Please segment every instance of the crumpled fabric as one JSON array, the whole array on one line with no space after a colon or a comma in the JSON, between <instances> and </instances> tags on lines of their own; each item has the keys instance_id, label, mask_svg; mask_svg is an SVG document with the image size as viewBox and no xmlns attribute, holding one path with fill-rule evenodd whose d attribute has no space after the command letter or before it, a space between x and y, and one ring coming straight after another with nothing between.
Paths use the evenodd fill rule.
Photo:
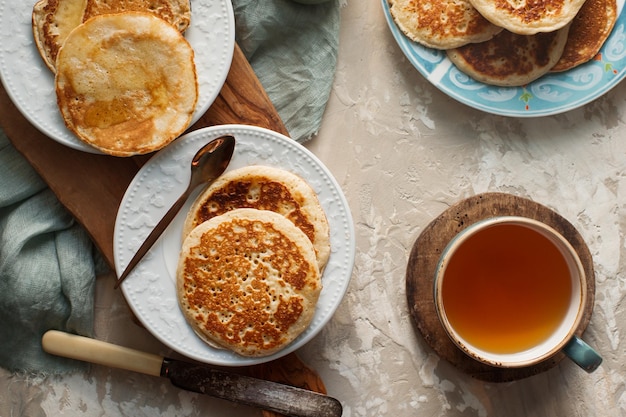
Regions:
<instances>
[{"instance_id":1,"label":"crumpled fabric","mask_svg":"<svg viewBox=\"0 0 626 417\"><path fill-rule=\"evenodd\" d=\"M291 137L299 142L304 142L310 139L318 132L330 93L335 74L339 41L340 9L339 0L334 0L319 4L300 4L290 0L233 0L236 24L236 40L275 107Z\"/></svg>"},{"instance_id":2,"label":"crumpled fabric","mask_svg":"<svg viewBox=\"0 0 626 417\"><path fill-rule=\"evenodd\" d=\"M95 248L89 237L24 158L12 145L0 129L0 365L10 371L38 374L58 374L85 366L78 362L45 353L41 346L41 337L48 329L56 329L88 336L93 336L94 290L97 268L104 268Z\"/></svg>"}]
</instances>

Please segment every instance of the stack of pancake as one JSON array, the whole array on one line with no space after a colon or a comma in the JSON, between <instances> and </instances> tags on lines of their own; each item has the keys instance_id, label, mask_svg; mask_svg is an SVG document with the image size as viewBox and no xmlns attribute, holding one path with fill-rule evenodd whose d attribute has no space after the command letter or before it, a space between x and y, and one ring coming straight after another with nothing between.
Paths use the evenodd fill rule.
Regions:
<instances>
[{"instance_id":1,"label":"stack of pancake","mask_svg":"<svg viewBox=\"0 0 626 417\"><path fill-rule=\"evenodd\" d=\"M189 126L198 98L197 76L194 60L194 51L183 35L190 22L190 0L41 0L33 7L32 24L35 43L45 64L55 75L55 87L59 109L66 125L79 139L103 152L116 156L129 156L148 153L161 149L181 134Z\"/></svg>"},{"instance_id":2,"label":"stack of pancake","mask_svg":"<svg viewBox=\"0 0 626 417\"><path fill-rule=\"evenodd\" d=\"M213 347L227 349L244 356L257 357L270 355L284 348L308 327L313 317L322 286L321 273L330 256L330 239L328 222L315 192L303 178L284 170L265 166L249 166L226 173L201 193L188 212L183 231L183 243L177 270L177 291L180 307L187 321L199 337Z\"/></svg>"},{"instance_id":3,"label":"stack of pancake","mask_svg":"<svg viewBox=\"0 0 626 417\"><path fill-rule=\"evenodd\" d=\"M608 37L617 19L617 0L524 0L512 1L490 0L445 0L437 2L430 0L389 0L391 14L397 25L407 37L430 48L445 50L449 58L460 70L480 82L500 86L519 86L527 84L550 72L566 71L592 59L598 52Z\"/></svg>"}]
</instances>

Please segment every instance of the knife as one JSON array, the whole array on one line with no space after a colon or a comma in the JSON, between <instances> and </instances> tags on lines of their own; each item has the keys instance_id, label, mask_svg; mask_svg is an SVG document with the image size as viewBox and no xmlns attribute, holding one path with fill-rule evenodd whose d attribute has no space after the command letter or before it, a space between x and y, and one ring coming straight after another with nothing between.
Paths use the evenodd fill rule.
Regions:
<instances>
[{"instance_id":1,"label":"knife","mask_svg":"<svg viewBox=\"0 0 626 417\"><path fill-rule=\"evenodd\" d=\"M187 390L259 408L290 416L303 417L340 417L342 413L342 404L335 398L304 389L212 368L207 366L169 358L136 350L81 336L53 330L49 330L43 335L42 344L44 351L56 355L116 368L124 369L149 375L169 378L174 386Z\"/></svg>"}]
</instances>

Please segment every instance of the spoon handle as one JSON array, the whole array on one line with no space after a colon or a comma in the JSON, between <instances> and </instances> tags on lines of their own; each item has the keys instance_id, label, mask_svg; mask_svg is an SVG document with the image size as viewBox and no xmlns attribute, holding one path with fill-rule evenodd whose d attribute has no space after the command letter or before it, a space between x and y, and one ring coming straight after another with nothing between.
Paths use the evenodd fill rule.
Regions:
<instances>
[{"instance_id":1,"label":"spoon handle","mask_svg":"<svg viewBox=\"0 0 626 417\"><path fill-rule=\"evenodd\" d=\"M147 237L117 280L114 287L117 289L122 282L127 278L130 273L143 257L150 249L169 225L185 203L193 188L190 185L162 218Z\"/></svg>"}]
</instances>

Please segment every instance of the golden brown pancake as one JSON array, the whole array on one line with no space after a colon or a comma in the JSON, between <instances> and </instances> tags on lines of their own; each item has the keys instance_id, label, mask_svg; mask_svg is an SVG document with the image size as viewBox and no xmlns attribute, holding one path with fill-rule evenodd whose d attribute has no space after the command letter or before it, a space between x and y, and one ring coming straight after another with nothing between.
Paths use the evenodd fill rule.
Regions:
<instances>
[{"instance_id":1,"label":"golden brown pancake","mask_svg":"<svg viewBox=\"0 0 626 417\"><path fill-rule=\"evenodd\" d=\"M469 0L476 9L487 19L494 24L514 33L525 35L530 35L541 32L550 32L555 31L565 26L572 21L586 0Z\"/></svg>"},{"instance_id":2,"label":"golden brown pancake","mask_svg":"<svg viewBox=\"0 0 626 417\"><path fill-rule=\"evenodd\" d=\"M503 86L519 86L527 84L547 73L554 66L561 56L567 40L568 26L555 32L541 33L534 35L517 35L505 30L490 40L479 44L472 44L447 51L449 59L463 72L478 81L488 84Z\"/></svg>"},{"instance_id":3,"label":"golden brown pancake","mask_svg":"<svg viewBox=\"0 0 626 417\"><path fill-rule=\"evenodd\" d=\"M32 26L35 43L46 65L52 72L56 72L56 55L71 31L83 22L96 15L129 11L142 11L152 13L174 25L181 33L189 26L191 15L189 0L40 0L33 6L32 19Z\"/></svg>"},{"instance_id":4,"label":"golden brown pancake","mask_svg":"<svg viewBox=\"0 0 626 417\"><path fill-rule=\"evenodd\" d=\"M428 0L389 0L391 14L399 29L410 39L431 48L440 49L455 48L470 43L481 42L491 38L503 29L492 24L477 12L468 0L444 0L435 2Z\"/></svg>"},{"instance_id":5,"label":"golden brown pancake","mask_svg":"<svg viewBox=\"0 0 626 417\"><path fill-rule=\"evenodd\" d=\"M96 16L83 23L73 30L67 38L57 57L57 70L55 82L58 105L67 127L86 143L106 153L116 156L128 156L152 152L164 147L182 133L189 126L197 101L198 91L193 50L180 32L163 20L151 14L142 12L125 12Z\"/></svg>"},{"instance_id":6,"label":"golden brown pancake","mask_svg":"<svg viewBox=\"0 0 626 417\"><path fill-rule=\"evenodd\" d=\"M560 59L550 71L557 72L564 71L575 67L590 60L595 57L610 34L617 19L617 5L616 0L586 0L586 1L571 24L565 49Z\"/></svg>"},{"instance_id":7,"label":"golden brown pancake","mask_svg":"<svg viewBox=\"0 0 626 417\"><path fill-rule=\"evenodd\" d=\"M56 57L58 52L69 33L83 21L83 14L87 0L40 0L34 5L32 16L32 25L34 40L38 50L47 67L54 73L56 69Z\"/></svg>"},{"instance_id":8,"label":"golden brown pancake","mask_svg":"<svg viewBox=\"0 0 626 417\"><path fill-rule=\"evenodd\" d=\"M190 24L191 15L190 4L190 0L87 0L83 18L83 22L92 17L103 14L116 13L126 11L139 11L150 12L163 19L175 26L180 32L184 32Z\"/></svg>"},{"instance_id":9,"label":"golden brown pancake","mask_svg":"<svg viewBox=\"0 0 626 417\"><path fill-rule=\"evenodd\" d=\"M330 255L330 238L327 218L314 190L304 179L286 170L267 166L252 165L227 172L210 185L195 201L190 209L183 228L183 236L187 235L197 225L216 216L237 208L251 208L273 211L283 215L302 230L309 238L313 244L317 255L320 271L324 268Z\"/></svg>"},{"instance_id":10,"label":"golden brown pancake","mask_svg":"<svg viewBox=\"0 0 626 417\"><path fill-rule=\"evenodd\" d=\"M286 218L274 212L252 209L237 209L213 218L199 225L185 238L177 270L177 292L181 309L187 321L202 339L245 356L257 357L270 355L285 347L306 329L312 320L322 284L313 246L304 233Z\"/></svg>"}]
</instances>

